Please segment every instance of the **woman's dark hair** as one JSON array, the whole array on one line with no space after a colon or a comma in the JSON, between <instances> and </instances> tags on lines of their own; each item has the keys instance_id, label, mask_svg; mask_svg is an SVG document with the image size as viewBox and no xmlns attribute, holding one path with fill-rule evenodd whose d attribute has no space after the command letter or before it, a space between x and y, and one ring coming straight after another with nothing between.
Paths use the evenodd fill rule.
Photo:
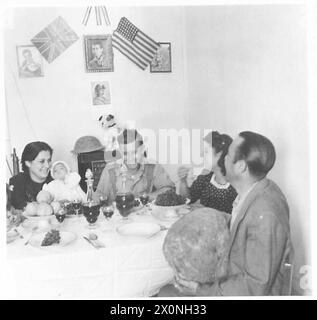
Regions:
<instances>
[{"instance_id":1,"label":"woman's dark hair","mask_svg":"<svg viewBox=\"0 0 317 320\"><path fill-rule=\"evenodd\" d=\"M24 149L21 157L22 171L24 172L28 172L29 168L26 166L25 162L28 161L33 161L38 155L41 151L49 151L52 156L53 150L47 143L39 141L35 141L30 143L26 145Z\"/></svg>"},{"instance_id":2,"label":"woman's dark hair","mask_svg":"<svg viewBox=\"0 0 317 320\"><path fill-rule=\"evenodd\" d=\"M276 157L276 154L274 146L271 141L262 135L249 131L239 132L239 136L244 139L236 149L234 162L243 159L246 161L250 174L257 178L264 178L274 165Z\"/></svg>"},{"instance_id":3,"label":"woman's dark hair","mask_svg":"<svg viewBox=\"0 0 317 320\"><path fill-rule=\"evenodd\" d=\"M230 145L233 140L229 135L225 134L221 134L217 131L213 131L206 135L207 136L203 139L213 148L214 148L216 153L222 152L217 164L220 168L223 175L226 175L226 172L224 162L225 156L227 155L228 151Z\"/></svg>"}]
</instances>

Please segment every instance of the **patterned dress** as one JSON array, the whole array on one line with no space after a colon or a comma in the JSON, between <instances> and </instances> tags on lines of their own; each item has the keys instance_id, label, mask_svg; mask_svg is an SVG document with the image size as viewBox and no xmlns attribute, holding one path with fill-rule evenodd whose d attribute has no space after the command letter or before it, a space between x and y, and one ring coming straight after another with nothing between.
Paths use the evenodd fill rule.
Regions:
<instances>
[{"instance_id":1,"label":"patterned dress","mask_svg":"<svg viewBox=\"0 0 317 320\"><path fill-rule=\"evenodd\" d=\"M204 175L199 175L190 188L190 195L191 203L195 203L198 199L202 205L222 211L231 214L232 210L232 205L234 201L237 196L236 190L228 183L225 185L220 185L215 182L213 172L208 173L210 174Z\"/></svg>"}]
</instances>

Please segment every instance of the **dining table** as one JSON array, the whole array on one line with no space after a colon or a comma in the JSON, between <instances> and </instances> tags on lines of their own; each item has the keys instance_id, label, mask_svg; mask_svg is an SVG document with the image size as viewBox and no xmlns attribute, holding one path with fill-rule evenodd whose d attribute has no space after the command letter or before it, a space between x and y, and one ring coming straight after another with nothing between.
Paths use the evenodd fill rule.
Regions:
<instances>
[{"instance_id":1,"label":"dining table","mask_svg":"<svg viewBox=\"0 0 317 320\"><path fill-rule=\"evenodd\" d=\"M101 213L98 218L96 228L91 229L84 216L79 214L67 217L60 224L53 215L49 228L72 234L74 238L71 242L63 246L34 246L29 240L37 233L44 231L35 229L31 222L27 220L17 228L19 237L7 245L7 263L11 279L11 288L15 299L111 299L150 297L156 294L160 288L173 280L173 271L165 259L162 249L165 237L170 227L178 219L162 219L153 213L152 208L147 205L131 213L127 219L122 217L116 209L113 216L108 220ZM141 236L137 234L123 234L118 232L124 225L135 223L146 225L160 225L160 231L148 236ZM92 232L97 238L98 243L104 245L96 249L87 239Z\"/></svg>"}]
</instances>

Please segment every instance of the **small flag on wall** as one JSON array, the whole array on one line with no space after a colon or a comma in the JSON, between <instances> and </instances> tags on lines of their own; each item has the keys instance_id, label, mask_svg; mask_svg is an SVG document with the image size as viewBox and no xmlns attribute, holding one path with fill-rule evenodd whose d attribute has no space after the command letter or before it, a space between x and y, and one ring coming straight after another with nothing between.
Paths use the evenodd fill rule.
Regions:
<instances>
[{"instance_id":1,"label":"small flag on wall","mask_svg":"<svg viewBox=\"0 0 317 320\"><path fill-rule=\"evenodd\" d=\"M35 36L31 41L35 45L42 55L49 63L54 60L78 39L78 37L74 31L73 31L62 17L58 17L44 29Z\"/></svg>"},{"instance_id":2,"label":"small flag on wall","mask_svg":"<svg viewBox=\"0 0 317 320\"><path fill-rule=\"evenodd\" d=\"M160 45L155 41L141 31L128 20L126 17L121 18L117 28L113 33L112 40L113 47L120 51L124 55L128 58L143 70L149 65L153 58Z\"/></svg>"}]
</instances>

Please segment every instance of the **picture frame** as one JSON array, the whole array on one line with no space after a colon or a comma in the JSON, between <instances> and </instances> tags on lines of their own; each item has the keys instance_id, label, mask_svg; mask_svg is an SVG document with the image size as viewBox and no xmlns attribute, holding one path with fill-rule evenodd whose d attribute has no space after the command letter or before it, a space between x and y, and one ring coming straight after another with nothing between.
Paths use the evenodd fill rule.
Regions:
<instances>
[{"instance_id":1,"label":"picture frame","mask_svg":"<svg viewBox=\"0 0 317 320\"><path fill-rule=\"evenodd\" d=\"M96 82L91 82L91 87L92 105L95 106L110 105L111 103L111 99L109 82L107 81L100 81Z\"/></svg>"},{"instance_id":2,"label":"picture frame","mask_svg":"<svg viewBox=\"0 0 317 320\"><path fill-rule=\"evenodd\" d=\"M83 37L84 43L85 65L85 69L87 73L96 72L113 72L114 70L113 57L112 38L111 34L106 34L104 35L87 35Z\"/></svg>"},{"instance_id":3,"label":"picture frame","mask_svg":"<svg viewBox=\"0 0 317 320\"><path fill-rule=\"evenodd\" d=\"M20 78L28 78L43 77L44 75L43 60L42 56L38 50L34 45L17 45L16 48L17 57L18 73Z\"/></svg>"},{"instance_id":4,"label":"picture frame","mask_svg":"<svg viewBox=\"0 0 317 320\"><path fill-rule=\"evenodd\" d=\"M171 43L169 42L159 42L160 46L160 47L150 63L150 72L153 73L171 73L172 71L171 50Z\"/></svg>"}]
</instances>

